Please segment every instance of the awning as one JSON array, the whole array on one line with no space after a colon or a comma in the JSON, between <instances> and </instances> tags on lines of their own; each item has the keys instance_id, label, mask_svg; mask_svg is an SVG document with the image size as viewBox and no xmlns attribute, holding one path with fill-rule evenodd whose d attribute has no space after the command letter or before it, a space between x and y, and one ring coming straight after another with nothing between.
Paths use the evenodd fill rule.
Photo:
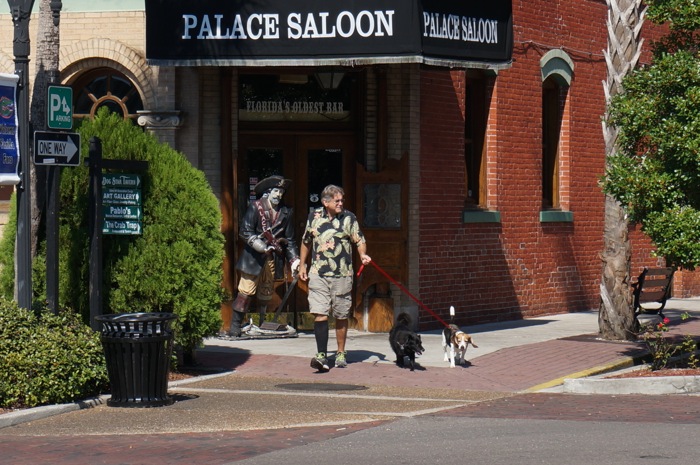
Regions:
<instances>
[{"instance_id":1,"label":"awning","mask_svg":"<svg viewBox=\"0 0 700 465\"><path fill-rule=\"evenodd\" d=\"M512 54L512 0L468 1L440 0L348 0L340 1L318 0L228 0L146 0L146 58L151 66L346 66L395 63L422 63L430 65L467 68L504 69L510 66Z\"/></svg>"}]
</instances>

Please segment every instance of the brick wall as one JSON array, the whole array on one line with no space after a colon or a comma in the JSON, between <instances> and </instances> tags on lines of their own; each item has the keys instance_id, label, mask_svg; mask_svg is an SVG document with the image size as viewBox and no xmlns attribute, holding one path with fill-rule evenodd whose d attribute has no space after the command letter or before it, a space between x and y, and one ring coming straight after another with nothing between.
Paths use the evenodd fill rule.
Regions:
<instances>
[{"instance_id":1,"label":"brick wall","mask_svg":"<svg viewBox=\"0 0 700 465\"><path fill-rule=\"evenodd\" d=\"M63 73L67 66L74 64L76 60L91 57L98 57L107 60L105 64L109 62L123 64L144 59L145 41L145 11L70 12L62 11L61 15L60 30L60 67ZM0 64L3 72L14 72L13 56L13 45L14 27L10 15L0 15L0 36L5 39L0 44ZM37 13L31 16L29 23L30 52L29 75L34 77L36 61L33 55L36 51L37 29L39 23Z\"/></svg>"},{"instance_id":2,"label":"brick wall","mask_svg":"<svg viewBox=\"0 0 700 465\"><path fill-rule=\"evenodd\" d=\"M501 213L501 223L463 224L461 220L465 190L464 172L463 107L464 72L456 71L423 69L421 74L420 251L420 295L424 303L439 314L447 317L450 305L455 305L458 323L465 324L592 309L598 309L604 210L604 197L597 183L604 170L605 149L600 121L605 109L603 87L606 71L602 50L606 48L606 2L592 0L572 2L513 1L514 37L514 61L512 67L498 74L489 120L488 159L488 206ZM541 115L542 81L539 59L550 50L562 48L575 63L566 109L566 135L567 169L562 172L568 209L574 213L574 222L540 223L539 216L541 205ZM634 268L657 263L650 255L651 245L642 234L633 234ZM427 328L437 323L430 315L422 314L421 324Z\"/></svg>"}]
</instances>

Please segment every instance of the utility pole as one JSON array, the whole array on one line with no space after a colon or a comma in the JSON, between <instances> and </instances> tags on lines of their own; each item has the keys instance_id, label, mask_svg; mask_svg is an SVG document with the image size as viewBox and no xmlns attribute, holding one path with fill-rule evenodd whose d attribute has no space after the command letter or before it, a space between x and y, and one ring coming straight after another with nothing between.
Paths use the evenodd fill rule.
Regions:
<instances>
[{"instance_id":1,"label":"utility pole","mask_svg":"<svg viewBox=\"0 0 700 465\"><path fill-rule=\"evenodd\" d=\"M20 308L30 309L32 305L32 272L31 245L31 192L29 144L30 139L29 128L29 88L28 69L30 48L29 31L29 22L34 0L8 0L14 28L13 49L15 59L16 73L19 77L17 94L18 116L19 161L18 165L20 181L17 187L17 228L15 254L15 290L17 302Z\"/></svg>"}]
</instances>

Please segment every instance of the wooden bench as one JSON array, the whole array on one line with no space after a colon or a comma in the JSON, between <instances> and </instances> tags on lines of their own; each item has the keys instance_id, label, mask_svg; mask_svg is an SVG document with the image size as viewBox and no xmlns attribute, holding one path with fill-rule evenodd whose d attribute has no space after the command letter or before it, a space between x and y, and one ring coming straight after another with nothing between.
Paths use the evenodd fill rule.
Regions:
<instances>
[{"instance_id":1,"label":"wooden bench","mask_svg":"<svg viewBox=\"0 0 700 465\"><path fill-rule=\"evenodd\" d=\"M635 315L648 312L656 312L659 316L663 318L663 312L667 299L671 297L672 285L672 281L675 269L671 267L657 268L647 268L646 266L638 277L636 282L632 283ZM658 308L648 308L646 304L658 304Z\"/></svg>"}]
</instances>

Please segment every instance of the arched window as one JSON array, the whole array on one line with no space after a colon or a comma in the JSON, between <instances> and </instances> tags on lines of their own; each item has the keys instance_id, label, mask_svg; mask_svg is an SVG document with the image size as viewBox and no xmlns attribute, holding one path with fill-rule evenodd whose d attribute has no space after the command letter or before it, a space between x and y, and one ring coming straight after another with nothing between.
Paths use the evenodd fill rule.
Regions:
<instances>
[{"instance_id":1,"label":"arched window","mask_svg":"<svg viewBox=\"0 0 700 465\"><path fill-rule=\"evenodd\" d=\"M563 174L569 172L567 168L570 162L568 150L569 142L568 92L573 74L574 63L563 50L552 50L541 58L540 62L542 77L542 210L566 210L569 204L568 193L569 179L565 178Z\"/></svg>"},{"instance_id":2,"label":"arched window","mask_svg":"<svg viewBox=\"0 0 700 465\"><path fill-rule=\"evenodd\" d=\"M488 111L491 97L490 90L493 79L479 72L467 72L465 86L465 126L464 130L467 195L466 204L471 207L486 208L486 135L488 127Z\"/></svg>"},{"instance_id":3,"label":"arched window","mask_svg":"<svg viewBox=\"0 0 700 465\"><path fill-rule=\"evenodd\" d=\"M543 83L542 96L542 181L543 209L560 208L560 198L559 194L560 182L560 142L562 118L561 89L551 77Z\"/></svg>"},{"instance_id":4,"label":"arched window","mask_svg":"<svg viewBox=\"0 0 700 465\"><path fill-rule=\"evenodd\" d=\"M111 111L135 122L138 116L137 112L143 109L143 103L137 89L131 81L119 71L109 68L96 68L81 75L71 86L74 91L74 118L93 118L99 108L105 106Z\"/></svg>"}]
</instances>

